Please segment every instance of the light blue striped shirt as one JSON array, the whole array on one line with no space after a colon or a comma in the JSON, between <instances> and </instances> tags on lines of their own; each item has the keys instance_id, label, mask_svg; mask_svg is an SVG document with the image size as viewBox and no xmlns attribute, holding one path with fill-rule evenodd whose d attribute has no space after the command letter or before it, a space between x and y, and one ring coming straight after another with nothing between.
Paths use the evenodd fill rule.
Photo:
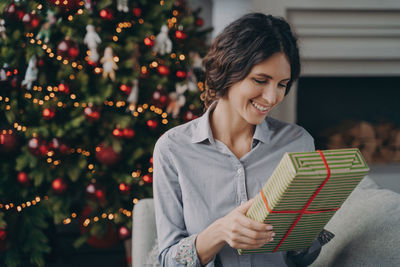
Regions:
<instances>
[{"instance_id":1,"label":"light blue striped shirt","mask_svg":"<svg viewBox=\"0 0 400 267\"><path fill-rule=\"evenodd\" d=\"M154 169L153 178L154 197L160 262L162 266L200 266L194 244L197 234L201 232L216 220L226 215L242 203L247 201L258 194L286 152L314 151L314 140L302 127L284 122L268 117L260 124L256 126L251 150L239 160L225 144L213 138L209 120L210 110L216 107L215 101L201 117L189 122L171 129L161 136L155 146L153 158ZM221 265L215 263L219 261L224 266L234 267L261 266L287 266L286 260L286 252L269 253L245 255L239 255L236 250L226 244L213 260L206 267Z\"/></svg>"}]
</instances>

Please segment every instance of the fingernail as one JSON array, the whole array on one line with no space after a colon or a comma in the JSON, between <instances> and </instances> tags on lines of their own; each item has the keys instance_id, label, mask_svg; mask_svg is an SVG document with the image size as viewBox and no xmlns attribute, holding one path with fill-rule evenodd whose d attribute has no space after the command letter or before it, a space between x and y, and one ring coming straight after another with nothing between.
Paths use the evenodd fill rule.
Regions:
<instances>
[{"instance_id":1,"label":"fingernail","mask_svg":"<svg viewBox=\"0 0 400 267\"><path fill-rule=\"evenodd\" d=\"M271 226L267 226L267 230L272 230L274 228Z\"/></svg>"},{"instance_id":2,"label":"fingernail","mask_svg":"<svg viewBox=\"0 0 400 267\"><path fill-rule=\"evenodd\" d=\"M274 238L272 238L271 237L270 242L274 241Z\"/></svg>"},{"instance_id":3,"label":"fingernail","mask_svg":"<svg viewBox=\"0 0 400 267\"><path fill-rule=\"evenodd\" d=\"M274 237L275 235L274 231L271 236Z\"/></svg>"}]
</instances>

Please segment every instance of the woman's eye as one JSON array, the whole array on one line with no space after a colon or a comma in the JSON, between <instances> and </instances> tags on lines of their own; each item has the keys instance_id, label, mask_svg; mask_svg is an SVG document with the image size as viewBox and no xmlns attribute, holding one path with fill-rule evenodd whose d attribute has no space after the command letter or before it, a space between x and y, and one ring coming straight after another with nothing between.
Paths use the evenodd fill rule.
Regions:
<instances>
[{"instance_id":1,"label":"woman's eye","mask_svg":"<svg viewBox=\"0 0 400 267\"><path fill-rule=\"evenodd\" d=\"M267 82L264 80L260 80L254 79L255 82L259 84L263 84Z\"/></svg>"},{"instance_id":2,"label":"woman's eye","mask_svg":"<svg viewBox=\"0 0 400 267\"><path fill-rule=\"evenodd\" d=\"M284 88L286 88L288 86L284 84L279 84L279 87Z\"/></svg>"}]
</instances>

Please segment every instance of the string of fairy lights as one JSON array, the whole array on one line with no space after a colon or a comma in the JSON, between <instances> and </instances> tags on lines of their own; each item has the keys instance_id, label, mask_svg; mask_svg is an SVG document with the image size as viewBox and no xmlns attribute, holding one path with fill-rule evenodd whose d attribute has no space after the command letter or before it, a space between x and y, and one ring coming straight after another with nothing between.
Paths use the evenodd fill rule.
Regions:
<instances>
[{"instance_id":1,"label":"string of fairy lights","mask_svg":"<svg viewBox=\"0 0 400 267\"><path fill-rule=\"evenodd\" d=\"M7 211L11 210L15 208L18 212L20 212L24 209L29 207L34 206L38 204L42 201L42 198L40 196L36 196L33 200L27 201L20 204L14 204L13 202L5 203L6 204L0 203L0 209L4 209ZM43 200L48 200L48 196L45 196L44 195Z\"/></svg>"},{"instance_id":2,"label":"string of fairy lights","mask_svg":"<svg viewBox=\"0 0 400 267\"><path fill-rule=\"evenodd\" d=\"M38 205L42 201L50 200L48 196L44 196L42 199L40 196L36 196L34 199L18 204L11 202L4 204L0 203L0 209L3 209L7 211L16 210L20 213L24 209ZM118 217L118 213L110 213L102 212L101 215L92 217L92 218L87 217L82 219L83 223L81 224L85 227L89 227L87 226L92 222L96 222L101 219L105 219L112 220ZM70 216L62 220L64 225L68 224L72 222L72 220L77 218L77 213L72 212ZM119 213L128 217L132 217L132 211L126 209L120 208ZM140 200L135 197L132 201L133 204L135 204Z\"/></svg>"}]
</instances>

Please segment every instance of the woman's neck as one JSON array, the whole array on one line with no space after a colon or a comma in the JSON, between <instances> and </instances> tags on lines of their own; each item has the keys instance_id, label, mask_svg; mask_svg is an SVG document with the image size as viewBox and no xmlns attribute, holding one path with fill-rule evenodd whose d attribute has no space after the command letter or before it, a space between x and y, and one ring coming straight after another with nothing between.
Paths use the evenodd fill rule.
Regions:
<instances>
[{"instance_id":1,"label":"woman's neck","mask_svg":"<svg viewBox=\"0 0 400 267\"><path fill-rule=\"evenodd\" d=\"M219 99L217 104L215 108L210 115L210 124L214 139L216 139L222 142L231 148L236 147L243 145L247 145L251 144L255 129L255 125L250 124L241 117L236 111L231 109L228 102L223 99Z\"/></svg>"}]
</instances>

